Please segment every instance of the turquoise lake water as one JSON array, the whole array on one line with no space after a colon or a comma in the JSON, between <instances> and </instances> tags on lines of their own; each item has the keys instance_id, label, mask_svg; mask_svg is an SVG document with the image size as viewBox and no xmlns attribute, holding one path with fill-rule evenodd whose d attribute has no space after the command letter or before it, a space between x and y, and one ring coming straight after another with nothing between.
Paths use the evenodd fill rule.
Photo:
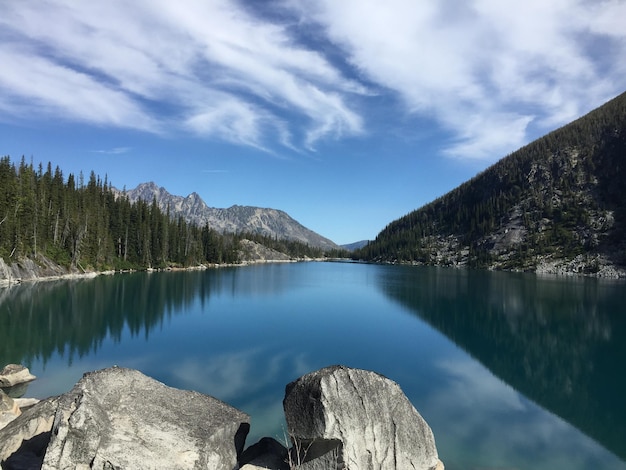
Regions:
<instances>
[{"instance_id":1,"label":"turquoise lake water","mask_svg":"<svg viewBox=\"0 0 626 470\"><path fill-rule=\"evenodd\" d=\"M39 378L30 385L26 395L42 398L67 391L87 371L116 365L135 368L171 386L200 391L223 400L251 415L250 445L264 435L284 439L282 401L287 383L308 372L335 363L377 371L397 382L434 431L440 457L448 470L577 469L626 469L626 283L591 279L538 277L534 275L419 267L314 262L260 265L192 272L118 274L90 279L41 282L0 289L0 364L23 363Z\"/></svg>"}]
</instances>

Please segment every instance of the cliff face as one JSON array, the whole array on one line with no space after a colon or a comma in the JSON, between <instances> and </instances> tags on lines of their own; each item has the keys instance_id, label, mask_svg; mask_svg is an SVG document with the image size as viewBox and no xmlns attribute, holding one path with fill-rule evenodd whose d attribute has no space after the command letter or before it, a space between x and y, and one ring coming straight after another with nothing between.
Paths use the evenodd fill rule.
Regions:
<instances>
[{"instance_id":1,"label":"cliff face","mask_svg":"<svg viewBox=\"0 0 626 470\"><path fill-rule=\"evenodd\" d=\"M8 264L0 257L0 287L25 280L33 280L41 278L47 278L70 275L79 273L75 270L69 270L55 263L40 254L36 261L29 258L20 258Z\"/></svg>"},{"instance_id":2,"label":"cliff face","mask_svg":"<svg viewBox=\"0 0 626 470\"><path fill-rule=\"evenodd\" d=\"M389 224L372 243L357 252L357 257L381 261L418 263L440 265L466 265L496 269L522 270L543 272L595 274L614 277L626 275L626 193L622 190L626 176L626 93L580 119L541 138L501 160L474 178L435 201Z\"/></svg>"}]
</instances>

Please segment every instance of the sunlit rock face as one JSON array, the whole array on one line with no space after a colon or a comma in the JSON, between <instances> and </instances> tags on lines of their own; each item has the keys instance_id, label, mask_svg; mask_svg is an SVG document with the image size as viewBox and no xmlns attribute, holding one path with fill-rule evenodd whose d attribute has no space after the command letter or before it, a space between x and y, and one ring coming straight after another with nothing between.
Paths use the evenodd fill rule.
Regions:
<instances>
[{"instance_id":1,"label":"sunlit rock face","mask_svg":"<svg viewBox=\"0 0 626 470\"><path fill-rule=\"evenodd\" d=\"M250 428L248 415L214 398L195 392L171 388L134 370L115 367L85 374L70 392L39 402L11 421L0 433L0 463L3 469L40 468L46 470L65 468L124 469L173 468L177 469L252 470L262 469L275 470L384 470L388 469L443 470L443 465L439 460L432 431L396 383L374 372L338 366L331 366L308 374L287 385L284 406L292 448L288 450L273 438L264 438L244 451L245 439ZM4 400L6 407L12 404L10 400Z\"/></svg>"},{"instance_id":2,"label":"sunlit rock face","mask_svg":"<svg viewBox=\"0 0 626 470\"><path fill-rule=\"evenodd\" d=\"M306 375L289 384L283 402L289 433L294 443L292 458L300 464L302 469L335 469L344 468L349 470L408 469L430 470L443 467L439 460L432 431L395 382L374 372L338 366L332 366Z\"/></svg>"},{"instance_id":3,"label":"sunlit rock face","mask_svg":"<svg viewBox=\"0 0 626 470\"><path fill-rule=\"evenodd\" d=\"M41 468L50 470L62 468L125 469L167 468L186 469L218 469L231 470L236 467L249 427L249 416L212 397L195 392L171 388L134 370L114 367L86 374L69 393L39 403L12 422L0 432L0 461L8 461L2 468L14 468L20 460L42 458Z\"/></svg>"},{"instance_id":4,"label":"sunlit rock face","mask_svg":"<svg viewBox=\"0 0 626 470\"><path fill-rule=\"evenodd\" d=\"M13 387L20 384L29 382L35 379L36 377L30 373L29 369L21 365L15 364L9 364L0 370L0 387L5 388Z\"/></svg>"}]
</instances>

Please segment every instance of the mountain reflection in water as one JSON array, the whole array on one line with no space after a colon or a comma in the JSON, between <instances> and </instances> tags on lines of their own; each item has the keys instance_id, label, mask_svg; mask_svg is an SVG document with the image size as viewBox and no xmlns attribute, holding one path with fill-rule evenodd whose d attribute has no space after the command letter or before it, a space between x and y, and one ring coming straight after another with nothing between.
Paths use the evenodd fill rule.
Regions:
<instances>
[{"instance_id":1,"label":"mountain reflection in water","mask_svg":"<svg viewBox=\"0 0 626 470\"><path fill-rule=\"evenodd\" d=\"M213 395L251 414L253 421L251 441L265 435L280 438L284 428L281 404L286 383L307 372L336 363L373 370L396 380L433 428L446 468L543 468L549 469L626 468L626 439L626 382L622 370L626 355L626 284L592 279L546 278L523 274L415 267L330 263L297 263L189 272L119 274L86 280L51 281L0 289L0 363L25 363L40 378L29 386L29 395L41 398L69 390L83 372L116 364L136 368L169 385Z\"/></svg>"},{"instance_id":2,"label":"mountain reflection in water","mask_svg":"<svg viewBox=\"0 0 626 470\"><path fill-rule=\"evenodd\" d=\"M525 274L446 269L418 269L401 267L396 270L381 271L380 287L388 296L404 305L425 321L444 334L485 366L495 375L529 398L567 421L620 457L626 460L626 376L623 372L626 359L626 285L622 282L592 279L541 277ZM403 282L393 282L399 275Z\"/></svg>"}]
</instances>

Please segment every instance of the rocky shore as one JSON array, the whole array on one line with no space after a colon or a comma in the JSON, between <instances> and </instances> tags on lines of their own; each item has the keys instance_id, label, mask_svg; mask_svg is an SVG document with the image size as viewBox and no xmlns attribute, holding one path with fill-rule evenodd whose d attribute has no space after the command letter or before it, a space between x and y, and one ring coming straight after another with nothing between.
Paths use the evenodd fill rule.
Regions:
<instances>
[{"instance_id":1,"label":"rocky shore","mask_svg":"<svg viewBox=\"0 0 626 470\"><path fill-rule=\"evenodd\" d=\"M171 388L135 370L115 367L88 373L67 393L38 402L15 412L15 416L0 430L0 464L3 470L80 468L109 470L134 469L289 470L359 470L390 469L443 470L432 431L395 382L374 372L340 366L331 366L308 374L287 385L283 405L288 429L286 443L267 436L246 448L246 437L250 428L250 418L246 414L215 398L195 392ZM35 379L23 367L11 365L0 373L0 377L11 376L11 382ZM15 411L15 400L2 393L1 405Z\"/></svg>"},{"instance_id":2,"label":"rocky shore","mask_svg":"<svg viewBox=\"0 0 626 470\"><path fill-rule=\"evenodd\" d=\"M0 430L21 415L22 411L36 404L39 400L34 399L22 398L27 388L28 384L37 378L24 366L13 364L9 364L0 371Z\"/></svg>"},{"instance_id":3,"label":"rocky shore","mask_svg":"<svg viewBox=\"0 0 626 470\"><path fill-rule=\"evenodd\" d=\"M37 263L30 258L20 259L8 265L0 257L0 288L6 287L24 282L31 282L65 279L93 278L99 275L109 275L121 272L129 272L133 271L95 271L89 270L67 269L55 264L47 258L40 256ZM255 250L247 253L239 264L205 264L183 268L175 267L170 267L162 269L146 268L146 272L163 271L188 271L240 266L268 263L283 263L307 261L326 261L326 258L299 258L295 259L274 250L262 252Z\"/></svg>"}]
</instances>

